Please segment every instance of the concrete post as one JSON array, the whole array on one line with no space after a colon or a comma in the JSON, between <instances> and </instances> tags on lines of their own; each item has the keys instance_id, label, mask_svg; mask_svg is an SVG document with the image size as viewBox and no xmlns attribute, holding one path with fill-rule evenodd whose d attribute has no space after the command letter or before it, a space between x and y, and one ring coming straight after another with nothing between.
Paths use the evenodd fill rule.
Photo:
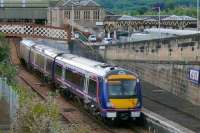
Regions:
<instances>
[{"instance_id":1,"label":"concrete post","mask_svg":"<svg viewBox=\"0 0 200 133\"><path fill-rule=\"evenodd\" d=\"M114 39L117 40L117 32L118 31L114 30Z\"/></svg>"},{"instance_id":2,"label":"concrete post","mask_svg":"<svg viewBox=\"0 0 200 133\"><path fill-rule=\"evenodd\" d=\"M107 34L107 38L110 38L111 37L111 33L109 31Z\"/></svg>"},{"instance_id":3,"label":"concrete post","mask_svg":"<svg viewBox=\"0 0 200 133\"><path fill-rule=\"evenodd\" d=\"M13 109L12 111L13 103L13 98L12 100L13 94L11 88L8 89L10 89L9 93L10 91L9 98L9 106L10 104L9 109L9 115L11 121L13 117Z\"/></svg>"},{"instance_id":4,"label":"concrete post","mask_svg":"<svg viewBox=\"0 0 200 133\"><path fill-rule=\"evenodd\" d=\"M2 78L0 78L0 99L1 101L3 94L3 90L2 92L3 88Z\"/></svg>"}]
</instances>

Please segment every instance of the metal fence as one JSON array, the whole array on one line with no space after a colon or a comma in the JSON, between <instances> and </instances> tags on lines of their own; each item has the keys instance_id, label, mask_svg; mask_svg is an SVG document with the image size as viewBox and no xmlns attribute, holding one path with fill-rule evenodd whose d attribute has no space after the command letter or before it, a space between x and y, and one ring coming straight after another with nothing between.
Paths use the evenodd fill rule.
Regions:
<instances>
[{"instance_id":1,"label":"metal fence","mask_svg":"<svg viewBox=\"0 0 200 133\"><path fill-rule=\"evenodd\" d=\"M18 105L18 97L15 91L13 91L12 87L7 84L7 79L5 78L1 78L0 76L0 100L2 99L6 101L9 106L9 110L7 111L9 111L10 119L11 121L15 119Z\"/></svg>"}]
</instances>

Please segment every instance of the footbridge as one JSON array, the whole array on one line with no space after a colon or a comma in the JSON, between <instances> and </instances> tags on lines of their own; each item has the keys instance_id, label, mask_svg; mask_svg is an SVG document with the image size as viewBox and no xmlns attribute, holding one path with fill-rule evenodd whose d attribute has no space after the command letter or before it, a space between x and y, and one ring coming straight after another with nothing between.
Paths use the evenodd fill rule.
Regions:
<instances>
[{"instance_id":1,"label":"footbridge","mask_svg":"<svg viewBox=\"0 0 200 133\"><path fill-rule=\"evenodd\" d=\"M67 26L63 27L55 27L51 26L39 25L27 23L0 23L0 32L1 32L7 35L5 36L14 37L21 37L38 38L48 39L59 40L64 40L66 41L70 39L69 30L69 28Z\"/></svg>"}]
</instances>

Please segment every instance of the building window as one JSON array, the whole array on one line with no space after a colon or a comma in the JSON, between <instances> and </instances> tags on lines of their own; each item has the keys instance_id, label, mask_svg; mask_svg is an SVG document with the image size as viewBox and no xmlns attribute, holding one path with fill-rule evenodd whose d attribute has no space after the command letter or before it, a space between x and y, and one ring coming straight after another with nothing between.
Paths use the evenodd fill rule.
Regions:
<instances>
[{"instance_id":1,"label":"building window","mask_svg":"<svg viewBox=\"0 0 200 133\"><path fill-rule=\"evenodd\" d=\"M76 20L80 20L80 12L81 11L77 10L75 11L74 12L74 19Z\"/></svg>"},{"instance_id":2,"label":"building window","mask_svg":"<svg viewBox=\"0 0 200 133\"><path fill-rule=\"evenodd\" d=\"M84 11L84 19L86 20L90 20L90 11Z\"/></svg>"},{"instance_id":3,"label":"building window","mask_svg":"<svg viewBox=\"0 0 200 133\"><path fill-rule=\"evenodd\" d=\"M65 11L65 18L66 16L69 20L71 18L70 15L71 14L70 11Z\"/></svg>"},{"instance_id":4,"label":"building window","mask_svg":"<svg viewBox=\"0 0 200 133\"><path fill-rule=\"evenodd\" d=\"M93 19L95 20L99 20L99 10L95 10L94 12L93 10Z\"/></svg>"}]
</instances>

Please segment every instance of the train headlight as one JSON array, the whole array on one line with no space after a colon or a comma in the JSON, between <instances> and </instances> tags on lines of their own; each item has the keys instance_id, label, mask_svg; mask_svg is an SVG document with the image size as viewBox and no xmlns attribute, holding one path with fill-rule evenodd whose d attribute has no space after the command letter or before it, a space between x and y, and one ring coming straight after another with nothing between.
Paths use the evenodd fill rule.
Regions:
<instances>
[{"instance_id":1,"label":"train headlight","mask_svg":"<svg viewBox=\"0 0 200 133\"><path fill-rule=\"evenodd\" d=\"M106 117L110 118L114 118L118 115L117 114L116 112L107 112L106 115Z\"/></svg>"},{"instance_id":2,"label":"train headlight","mask_svg":"<svg viewBox=\"0 0 200 133\"><path fill-rule=\"evenodd\" d=\"M107 107L114 107L112 103L111 102L107 102L106 106L107 104Z\"/></svg>"},{"instance_id":3,"label":"train headlight","mask_svg":"<svg viewBox=\"0 0 200 133\"><path fill-rule=\"evenodd\" d=\"M140 114L142 113L138 112L131 112L131 117L140 117Z\"/></svg>"}]
</instances>

